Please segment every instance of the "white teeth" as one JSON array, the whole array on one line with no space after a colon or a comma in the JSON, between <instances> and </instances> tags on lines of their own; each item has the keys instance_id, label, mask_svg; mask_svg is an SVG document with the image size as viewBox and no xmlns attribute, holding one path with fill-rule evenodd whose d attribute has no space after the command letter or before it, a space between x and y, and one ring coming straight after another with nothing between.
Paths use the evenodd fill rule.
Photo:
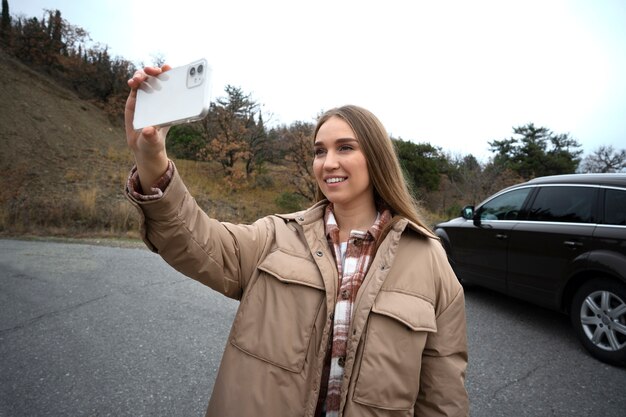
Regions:
<instances>
[{"instance_id":1,"label":"white teeth","mask_svg":"<svg viewBox=\"0 0 626 417\"><path fill-rule=\"evenodd\" d=\"M344 178L331 178L326 180L325 179L326 183L335 183L342 182L346 179Z\"/></svg>"}]
</instances>

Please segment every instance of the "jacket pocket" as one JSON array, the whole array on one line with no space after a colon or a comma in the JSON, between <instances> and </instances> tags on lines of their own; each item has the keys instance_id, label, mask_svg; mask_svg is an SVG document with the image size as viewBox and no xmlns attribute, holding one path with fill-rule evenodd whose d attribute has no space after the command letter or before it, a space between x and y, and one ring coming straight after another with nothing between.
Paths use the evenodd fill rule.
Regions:
<instances>
[{"instance_id":1,"label":"jacket pocket","mask_svg":"<svg viewBox=\"0 0 626 417\"><path fill-rule=\"evenodd\" d=\"M314 325L323 303L325 295L323 280L317 267L312 260L291 255L281 251L275 251L266 257L259 266L259 277L249 289L249 293L244 297L233 326L233 337L231 343L238 348L252 356L292 372L301 372L305 362L307 350L311 341Z\"/></svg>"},{"instance_id":2,"label":"jacket pocket","mask_svg":"<svg viewBox=\"0 0 626 417\"><path fill-rule=\"evenodd\" d=\"M390 291L380 291L371 310L365 335L363 351L354 391L353 400L360 404L390 410L409 410L413 408L418 396L419 389L422 353L429 333L437 332L434 308L430 302L412 295Z\"/></svg>"}]
</instances>

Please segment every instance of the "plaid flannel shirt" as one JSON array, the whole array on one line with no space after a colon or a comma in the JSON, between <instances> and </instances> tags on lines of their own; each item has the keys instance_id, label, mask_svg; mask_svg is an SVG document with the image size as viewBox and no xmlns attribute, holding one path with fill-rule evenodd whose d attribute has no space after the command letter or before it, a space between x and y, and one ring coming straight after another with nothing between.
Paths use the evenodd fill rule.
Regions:
<instances>
[{"instance_id":1,"label":"plaid flannel shirt","mask_svg":"<svg viewBox=\"0 0 626 417\"><path fill-rule=\"evenodd\" d=\"M351 231L348 241L342 245L339 238L339 228L333 213L333 205L329 204L326 210L325 220L326 224L326 233L329 244L334 251L339 278L337 300L335 305L332 338L332 344L329 350L323 374L321 394L316 415L321 415L322 401L325 405L325 417L333 417L338 415L340 405L341 385L344 373L348 334L352 319L354 301L373 258L376 246L376 242L382 230L391 217L389 210L385 210L377 216L376 220L367 232L355 230Z\"/></svg>"}]
</instances>

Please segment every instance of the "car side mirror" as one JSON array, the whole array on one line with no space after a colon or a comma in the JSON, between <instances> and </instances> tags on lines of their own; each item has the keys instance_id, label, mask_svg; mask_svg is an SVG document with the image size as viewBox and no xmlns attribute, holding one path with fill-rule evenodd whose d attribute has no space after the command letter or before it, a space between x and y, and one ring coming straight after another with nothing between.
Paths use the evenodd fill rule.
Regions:
<instances>
[{"instance_id":1,"label":"car side mirror","mask_svg":"<svg viewBox=\"0 0 626 417\"><path fill-rule=\"evenodd\" d=\"M481 224L481 218L479 213L475 212L474 207L475 206L466 206L462 209L461 213L462 217L467 220L473 220L473 224L476 226L480 226Z\"/></svg>"},{"instance_id":2,"label":"car side mirror","mask_svg":"<svg viewBox=\"0 0 626 417\"><path fill-rule=\"evenodd\" d=\"M474 215L474 206L466 206L462 209L461 214L461 215L464 219L469 220L473 219Z\"/></svg>"}]
</instances>

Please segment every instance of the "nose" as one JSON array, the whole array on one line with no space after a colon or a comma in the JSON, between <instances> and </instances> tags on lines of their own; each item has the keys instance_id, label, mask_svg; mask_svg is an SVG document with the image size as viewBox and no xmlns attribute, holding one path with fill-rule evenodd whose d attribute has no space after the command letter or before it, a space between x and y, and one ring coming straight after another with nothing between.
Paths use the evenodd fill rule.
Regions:
<instances>
[{"instance_id":1,"label":"nose","mask_svg":"<svg viewBox=\"0 0 626 417\"><path fill-rule=\"evenodd\" d=\"M338 159L336 153L332 151L328 151L326 154L324 161L324 169L329 171L337 169L339 165Z\"/></svg>"}]
</instances>

